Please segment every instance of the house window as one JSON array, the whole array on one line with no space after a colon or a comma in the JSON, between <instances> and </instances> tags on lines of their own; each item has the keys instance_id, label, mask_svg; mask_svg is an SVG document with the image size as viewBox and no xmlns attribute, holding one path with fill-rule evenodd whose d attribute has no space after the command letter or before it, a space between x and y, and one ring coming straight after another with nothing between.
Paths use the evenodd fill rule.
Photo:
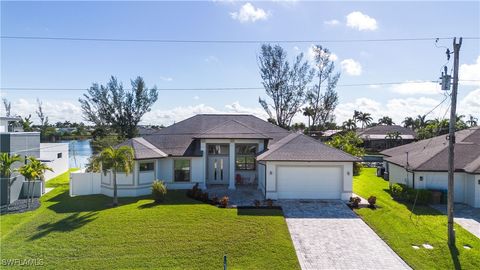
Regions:
<instances>
[{"instance_id":1,"label":"house window","mask_svg":"<svg viewBox=\"0 0 480 270\"><path fill-rule=\"evenodd\" d=\"M139 165L139 169L141 172L144 171L154 171L154 162L143 162L145 163L140 163Z\"/></svg>"},{"instance_id":2,"label":"house window","mask_svg":"<svg viewBox=\"0 0 480 270\"><path fill-rule=\"evenodd\" d=\"M182 159L176 159L178 160L174 160L174 181L177 182L189 182L190 180L190 160Z\"/></svg>"},{"instance_id":3,"label":"house window","mask_svg":"<svg viewBox=\"0 0 480 270\"><path fill-rule=\"evenodd\" d=\"M58 159L62 158L62 153L57 153L57 157Z\"/></svg>"},{"instance_id":4,"label":"house window","mask_svg":"<svg viewBox=\"0 0 480 270\"><path fill-rule=\"evenodd\" d=\"M253 144L238 144L235 148L236 153L235 162L236 170L255 170L256 168L256 164L255 155L257 151L257 145Z\"/></svg>"},{"instance_id":5,"label":"house window","mask_svg":"<svg viewBox=\"0 0 480 270\"><path fill-rule=\"evenodd\" d=\"M211 155L228 155L229 153L229 145L221 144L209 144L208 147L208 154Z\"/></svg>"}]
</instances>

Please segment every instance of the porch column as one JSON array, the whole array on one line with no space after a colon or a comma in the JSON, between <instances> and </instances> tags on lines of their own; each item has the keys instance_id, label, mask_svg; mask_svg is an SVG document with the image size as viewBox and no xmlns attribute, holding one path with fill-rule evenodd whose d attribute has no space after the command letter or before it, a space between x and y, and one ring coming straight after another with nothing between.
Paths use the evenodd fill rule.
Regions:
<instances>
[{"instance_id":1,"label":"porch column","mask_svg":"<svg viewBox=\"0 0 480 270\"><path fill-rule=\"evenodd\" d=\"M200 149L201 147L202 157L202 164L203 170L202 174L203 178L203 184L201 184L201 188L204 189L208 188L207 187L206 185L207 175L207 154L208 156L206 144L205 140L202 139L201 142Z\"/></svg>"},{"instance_id":2,"label":"porch column","mask_svg":"<svg viewBox=\"0 0 480 270\"><path fill-rule=\"evenodd\" d=\"M229 174L229 189L235 189L235 144L233 140L232 140L229 145L229 168L230 173Z\"/></svg>"}]
</instances>

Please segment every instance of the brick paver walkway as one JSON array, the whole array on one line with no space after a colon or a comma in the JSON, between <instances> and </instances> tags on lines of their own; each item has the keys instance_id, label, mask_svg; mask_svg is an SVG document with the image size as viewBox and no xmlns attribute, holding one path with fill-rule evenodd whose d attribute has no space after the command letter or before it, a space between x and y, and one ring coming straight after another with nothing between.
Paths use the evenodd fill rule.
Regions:
<instances>
[{"instance_id":1,"label":"brick paver walkway","mask_svg":"<svg viewBox=\"0 0 480 270\"><path fill-rule=\"evenodd\" d=\"M378 235L341 201L321 201L284 200L280 201L299 261L302 269L410 269L406 263L395 253L385 243Z\"/></svg>"}]
</instances>

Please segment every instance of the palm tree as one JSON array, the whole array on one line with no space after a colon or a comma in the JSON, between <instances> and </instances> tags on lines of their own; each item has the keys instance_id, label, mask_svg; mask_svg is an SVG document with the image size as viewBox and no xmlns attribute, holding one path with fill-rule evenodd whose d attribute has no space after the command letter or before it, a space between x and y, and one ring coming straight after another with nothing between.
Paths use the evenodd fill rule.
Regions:
<instances>
[{"instance_id":1,"label":"palm tree","mask_svg":"<svg viewBox=\"0 0 480 270\"><path fill-rule=\"evenodd\" d=\"M356 124L354 119L348 119L347 121L343 122L343 125L342 125L344 129L348 130L352 130L356 129Z\"/></svg>"},{"instance_id":2,"label":"palm tree","mask_svg":"<svg viewBox=\"0 0 480 270\"><path fill-rule=\"evenodd\" d=\"M134 159L134 151L132 147L126 146L122 146L117 148L109 147L102 150L98 155L93 158L93 162L94 166L100 166L104 172L111 171L113 175L113 205L114 207L118 205L117 188L117 184L116 177L118 171L122 171L128 175L131 171L133 167Z\"/></svg>"},{"instance_id":3,"label":"palm tree","mask_svg":"<svg viewBox=\"0 0 480 270\"><path fill-rule=\"evenodd\" d=\"M305 107L303 110L303 115L306 116L307 116L308 120L308 126L310 132L311 130L311 121L310 121L313 116L314 116L314 112L313 108L309 107Z\"/></svg>"},{"instance_id":4,"label":"palm tree","mask_svg":"<svg viewBox=\"0 0 480 270\"><path fill-rule=\"evenodd\" d=\"M478 122L478 118L476 118L472 115L469 115L469 119L466 121L466 125L467 123L469 127L472 127L477 126Z\"/></svg>"},{"instance_id":5,"label":"palm tree","mask_svg":"<svg viewBox=\"0 0 480 270\"><path fill-rule=\"evenodd\" d=\"M378 120L378 124L381 125L381 124L390 126L395 124L392 119L393 118L391 118L387 116L384 116Z\"/></svg>"},{"instance_id":6,"label":"palm tree","mask_svg":"<svg viewBox=\"0 0 480 270\"><path fill-rule=\"evenodd\" d=\"M355 121L353 122L357 122L357 121L362 114L362 112L360 111L354 110L354 113L352 119Z\"/></svg>"},{"instance_id":7,"label":"palm tree","mask_svg":"<svg viewBox=\"0 0 480 270\"><path fill-rule=\"evenodd\" d=\"M27 209L29 206L29 202L32 202L33 200L35 189L35 180L39 179L42 180L42 184L44 181L44 175L45 171L49 170L50 171L54 171L44 163L32 156L25 159L26 164L20 167L17 171L28 181L27 192ZM33 181L32 189L30 189L30 183Z\"/></svg>"},{"instance_id":8,"label":"palm tree","mask_svg":"<svg viewBox=\"0 0 480 270\"><path fill-rule=\"evenodd\" d=\"M427 115L418 115L416 119L415 120L415 126L416 128L414 129L419 129L425 127L427 125L426 116Z\"/></svg>"},{"instance_id":9,"label":"palm tree","mask_svg":"<svg viewBox=\"0 0 480 270\"><path fill-rule=\"evenodd\" d=\"M406 117L404 121L402 121L402 122L404 126L404 127L409 128L415 129L415 120L411 117Z\"/></svg>"},{"instance_id":10,"label":"palm tree","mask_svg":"<svg viewBox=\"0 0 480 270\"><path fill-rule=\"evenodd\" d=\"M372 118L370 113L361 113L361 114L358 118L358 119L362 124L362 129L366 126L367 126L372 122L373 118Z\"/></svg>"},{"instance_id":11,"label":"palm tree","mask_svg":"<svg viewBox=\"0 0 480 270\"><path fill-rule=\"evenodd\" d=\"M396 146L398 141L400 141L400 143L403 139L400 132L396 131L392 131L394 132L389 132L387 133L385 138L387 143L387 148L390 148L390 143L388 142L394 142L394 144L392 145Z\"/></svg>"},{"instance_id":12,"label":"palm tree","mask_svg":"<svg viewBox=\"0 0 480 270\"><path fill-rule=\"evenodd\" d=\"M12 169L12 165L17 162L21 162L21 157L17 154L11 155L8 153L1 153L0 158L0 177L7 181L7 208L10 203L10 199L11 185L15 182L17 178L11 178L11 176L14 170Z\"/></svg>"}]
</instances>

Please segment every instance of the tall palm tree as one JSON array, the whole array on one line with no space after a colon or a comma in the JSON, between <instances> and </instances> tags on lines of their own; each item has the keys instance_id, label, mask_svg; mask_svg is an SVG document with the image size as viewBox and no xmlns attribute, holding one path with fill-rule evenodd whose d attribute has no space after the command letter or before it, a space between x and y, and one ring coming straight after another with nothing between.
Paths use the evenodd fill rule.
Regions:
<instances>
[{"instance_id":1,"label":"tall palm tree","mask_svg":"<svg viewBox=\"0 0 480 270\"><path fill-rule=\"evenodd\" d=\"M35 189L35 180L39 179L42 180L42 184L44 181L44 175L45 171L49 170L50 171L54 171L44 163L32 156L25 159L25 164L17 170L28 182L27 189L27 209L33 200ZM31 183L33 181L32 188L30 190Z\"/></svg>"},{"instance_id":2,"label":"tall palm tree","mask_svg":"<svg viewBox=\"0 0 480 270\"><path fill-rule=\"evenodd\" d=\"M352 130L356 129L356 124L354 119L348 119L347 121L343 122L343 125L342 125L344 129L348 130Z\"/></svg>"},{"instance_id":3,"label":"tall palm tree","mask_svg":"<svg viewBox=\"0 0 480 270\"><path fill-rule=\"evenodd\" d=\"M402 122L404 126L404 127L409 128L415 129L415 120L411 117L406 117Z\"/></svg>"},{"instance_id":4,"label":"tall palm tree","mask_svg":"<svg viewBox=\"0 0 480 270\"><path fill-rule=\"evenodd\" d=\"M305 107L303 110L303 115L307 117L308 119L308 123L309 133L311 130L311 119L314 115L314 111L313 108L309 107Z\"/></svg>"},{"instance_id":5,"label":"tall palm tree","mask_svg":"<svg viewBox=\"0 0 480 270\"><path fill-rule=\"evenodd\" d=\"M425 127L427 125L426 116L427 115L418 115L416 119L415 120L415 125L416 129L419 129Z\"/></svg>"},{"instance_id":6,"label":"tall palm tree","mask_svg":"<svg viewBox=\"0 0 480 270\"><path fill-rule=\"evenodd\" d=\"M12 165L17 162L21 162L21 157L17 154L11 155L8 153L1 153L0 158L0 176L2 180L7 181L7 207L10 203L11 198L10 200L11 185L15 182L17 178L11 178L11 176L14 170L13 171Z\"/></svg>"},{"instance_id":7,"label":"tall palm tree","mask_svg":"<svg viewBox=\"0 0 480 270\"><path fill-rule=\"evenodd\" d=\"M469 127L473 127L478 125L478 118L474 117L473 115L469 115L469 117L467 121L466 120L466 125L467 123Z\"/></svg>"},{"instance_id":8,"label":"tall palm tree","mask_svg":"<svg viewBox=\"0 0 480 270\"><path fill-rule=\"evenodd\" d=\"M354 122L357 122L359 118L362 114L362 112L360 111L354 110L354 113L352 118Z\"/></svg>"},{"instance_id":9,"label":"tall palm tree","mask_svg":"<svg viewBox=\"0 0 480 270\"><path fill-rule=\"evenodd\" d=\"M372 118L370 113L361 113L361 114L358 118L358 119L362 124L362 129L366 126L367 126L372 123L373 118Z\"/></svg>"},{"instance_id":10,"label":"tall palm tree","mask_svg":"<svg viewBox=\"0 0 480 270\"><path fill-rule=\"evenodd\" d=\"M378 120L378 124L381 125L386 125L390 126L395 124L392 119L392 118L388 116L384 116Z\"/></svg>"},{"instance_id":11,"label":"tall palm tree","mask_svg":"<svg viewBox=\"0 0 480 270\"><path fill-rule=\"evenodd\" d=\"M117 148L109 147L102 150L98 155L93 158L93 162L94 166L100 166L104 172L111 171L113 175L113 205L114 207L118 205L117 186L117 182L116 177L118 171L122 171L128 175L133 168L134 158L134 151L132 147L126 146L122 146Z\"/></svg>"}]
</instances>

